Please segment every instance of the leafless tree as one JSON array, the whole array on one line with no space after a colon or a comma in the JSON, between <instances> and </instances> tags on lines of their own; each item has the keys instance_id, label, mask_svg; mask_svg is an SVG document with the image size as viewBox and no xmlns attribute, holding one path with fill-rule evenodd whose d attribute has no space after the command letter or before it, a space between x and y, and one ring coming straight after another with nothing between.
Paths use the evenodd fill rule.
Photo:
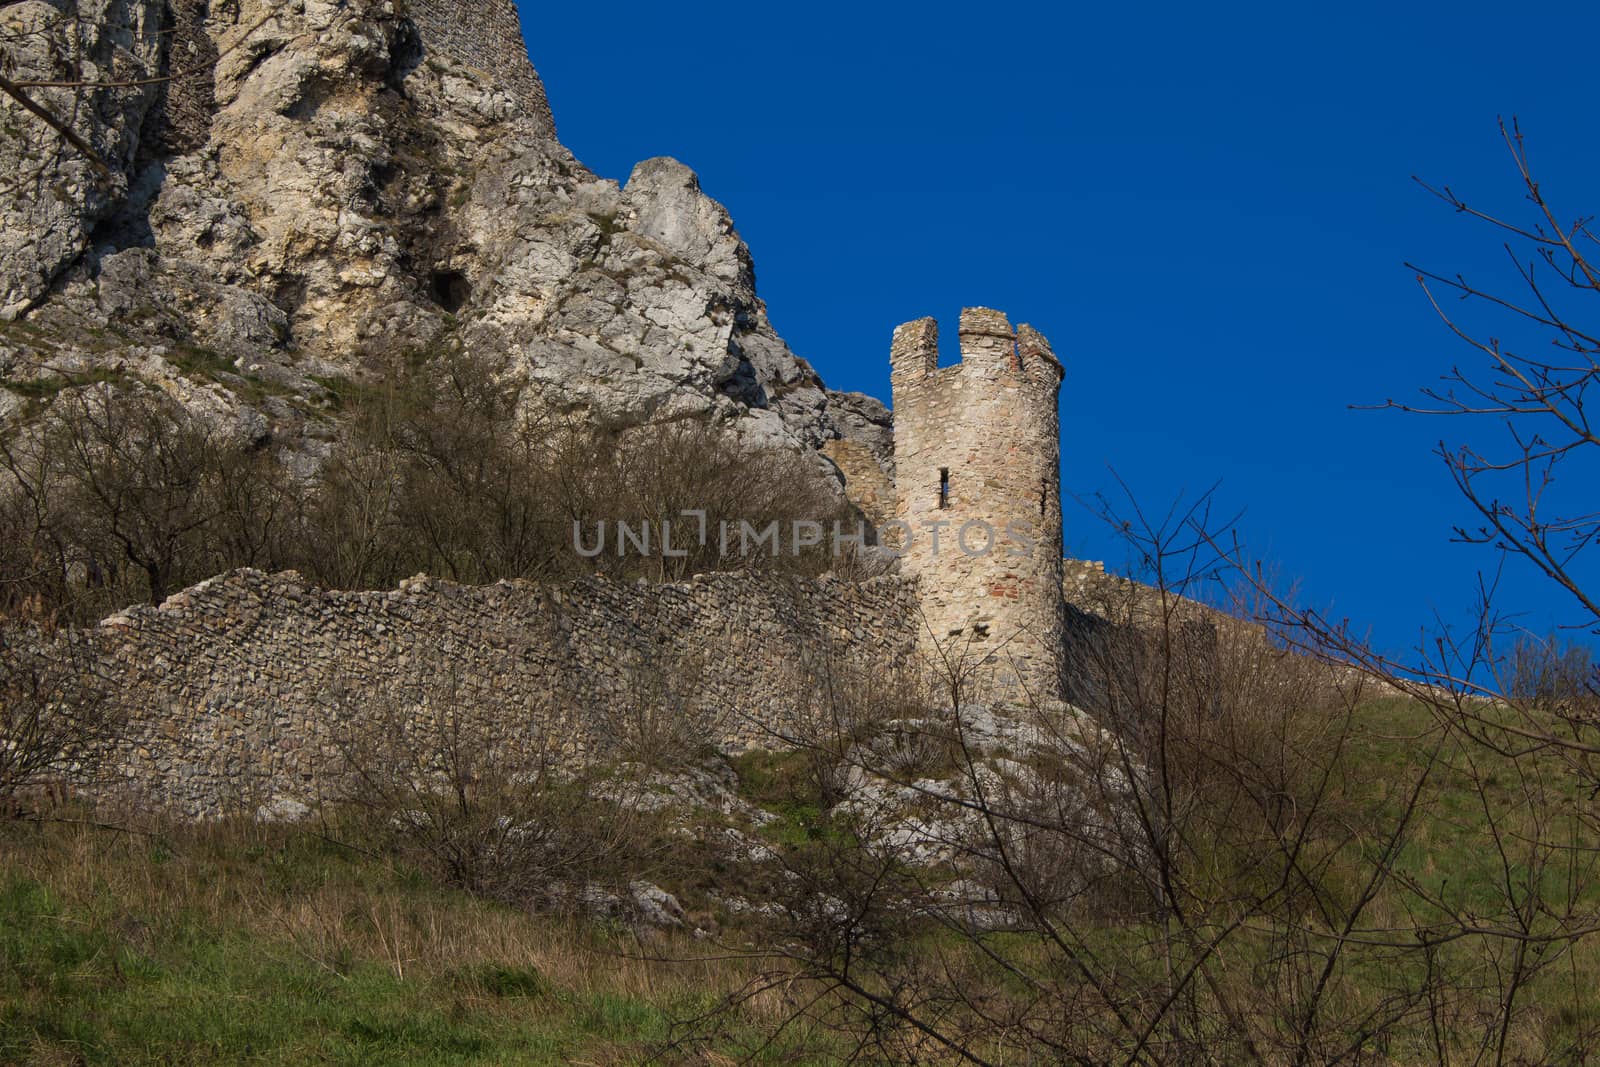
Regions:
<instances>
[{"instance_id":1,"label":"leafless tree","mask_svg":"<svg viewBox=\"0 0 1600 1067\"><path fill-rule=\"evenodd\" d=\"M1600 335L1587 323L1600 289L1591 219L1562 216L1535 175L1524 136L1515 120L1499 125L1525 203L1521 214L1484 210L1448 186L1421 185L1450 208L1496 233L1510 266L1509 286L1416 267L1419 284L1450 333L1474 352L1474 364L1453 366L1420 402L1388 401L1382 408L1457 421L1459 439L1441 441L1436 452L1477 522L1456 527L1455 540L1497 553L1478 584L1476 613L1468 626L1445 627L1407 656L1376 651L1350 628L1257 583L1260 619L1296 651L1332 664L1355 668L1429 712L1440 739L1440 768L1474 799L1473 810L1456 815L1454 829L1469 845L1456 862L1483 866L1442 882L1412 870L1395 870L1410 902L1403 925L1365 935L1367 941L1427 946L1430 966L1448 952L1473 960L1475 981L1440 987L1431 1008L1437 1032L1468 1026L1479 1042L1457 1055L1484 1063L1587 1062L1597 1036L1578 1011L1559 1037L1537 1026L1542 999L1580 1004L1585 979L1578 967L1600 925L1593 892L1599 827L1592 804L1600 779L1594 657L1580 637L1600 632L1594 547L1600 528L1593 492L1600 472L1600 443L1587 410L1588 393L1600 377ZM1502 591L1505 574L1529 566L1563 595L1571 611L1566 632L1581 639L1530 638ZM1557 964L1573 968L1567 981L1539 986L1541 976ZM1221 552L1237 564L1241 552L1235 543ZM1451 1045L1440 1040L1440 1063Z\"/></svg>"},{"instance_id":2,"label":"leafless tree","mask_svg":"<svg viewBox=\"0 0 1600 1067\"><path fill-rule=\"evenodd\" d=\"M106 699L106 681L95 674L96 658L77 635L64 632L53 641L41 640L37 633L18 633L0 627L0 812L16 813L43 787L68 781L78 787L90 785L105 742L113 738L120 723L112 702Z\"/></svg>"},{"instance_id":3,"label":"leafless tree","mask_svg":"<svg viewBox=\"0 0 1600 1067\"><path fill-rule=\"evenodd\" d=\"M1587 410L1588 392L1600 382L1600 334L1584 320L1594 314L1587 302L1600 296L1600 268L1594 261L1598 241L1589 216L1561 216L1534 175L1524 135L1515 121L1499 126L1528 207L1521 217L1487 211L1470 204L1449 186L1422 186L1451 208L1496 230L1522 292L1507 292L1466 277L1416 267L1419 284L1448 329L1476 353L1477 367L1453 366L1440 385L1423 391L1428 403L1389 401L1386 406L1401 411L1500 424L1504 430L1501 446L1442 441L1437 451L1454 483L1482 521L1455 531L1462 542L1491 545L1530 563L1571 597L1583 625L1600 628L1600 599L1586 554L1600 536L1600 516L1591 494L1600 477L1600 435ZM1465 313L1474 306L1499 313L1498 323L1470 323ZM1457 313L1441 300L1450 295L1467 305Z\"/></svg>"},{"instance_id":4,"label":"leafless tree","mask_svg":"<svg viewBox=\"0 0 1600 1067\"><path fill-rule=\"evenodd\" d=\"M361 838L433 872L447 883L503 902L523 906L547 903L562 885L579 891L587 884L624 882L647 872L652 835L645 830L646 817L634 811L626 784L607 782L594 766L573 758L559 737L530 721L511 721L491 711L459 674L443 666L380 694L354 686L344 696L338 745L344 756L344 782L328 799L364 816L357 830Z\"/></svg>"},{"instance_id":5,"label":"leafless tree","mask_svg":"<svg viewBox=\"0 0 1600 1067\"><path fill-rule=\"evenodd\" d=\"M82 524L77 539L102 558L125 562L143 575L150 603L159 604L176 589L186 564L202 556L201 544L220 513L220 457L227 449L214 432L167 398L143 393L122 395L109 388L63 395L47 432L46 444L69 502L69 516Z\"/></svg>"},{"instance_id":6,"label":"leafless tree","mask_svg":"<svg viewBox=\"0 0 1600 1067\"><path fill-rule=\"evenodd\" d=\"M1418 269L1418 282L1450 333L1474 351L1477 365L1453 366L1419 403L1389 400L1382 408L1456 421L1467 440L1439 442L1437 454L1479 523L1456 527L1456 540L1493 549L1497 555L1479 582L1474 626L1444 630L1410 657L1376 652L1345 626L1299 606L1276 601L1272 612L1286 637L1312 653L1341 657L1438 710L1478 743L1507 755L1544 750L1561 754L1581 781L1600 784L1600 737L1589 700L1568 699L1542 710L1525 684L1532 648L1500 590L1507 568L1530 566L1564 595L1571 609L1567 633L1600 632L1595 545L1600 529L1593 488L1600 480L1600 441L1587 410L1588 393L1600 380L1600 340L1584 322L1600 292L1600 271L1593 263L1596 237L1589 217L1563 220L1534 174L1524 138L1515 120L1499 127L1527 206L1523 218L1476 208L1449 186L1424 188L1460 214L1484 224L1500 238L1518 293L1458 275ZM1593 658L1580 652L1562 665L1570 698L1593 692ZM1458 297L1453 311L1440 296Z\"/></svg>"},{"instance_id":7,"label":"leafless tree","mask_svg":"<svg viewBox=\"0 0 1600 1067\"><path fill-rule=\"evenodd\" d=\"M1595 701L1600 698L1593 652L1587 645L1565 638L1557 632L1542 637L1526 634L1516 637L1496 679L1496 686L1519 704L1543 712L1578 712L1590 717L1600 713Z\"/></svg>"},{"instance_id":8,"label":"leafless tree","mask_svg":"<svg viewBox=\"0 0 1600 1067\"><path fill-rule=\"evenodd\" d=\"M0 541L0 617L38 622L55 621L74 599L69 575L78 558L66 534L59 495L55 493L50 452L36 439L13 432L0 432L0 469L5 476L0 485L0 515L10 536Z\"/></svg>"},{"instance_id":9,"label":"leafless tree","mask_svg":"<svg viewBox=\"0 0 1600 1067\"><path fill-rule=\"evenodd\" d=\"M146 599L158 604L182 582L207 576L219 554L213 540L220 517L230 514L241 545L258 546L268 532L257 513L247 520L237 511L253 493L241 484L248 477L259 477L264 467L247 467L243 451L164 395L99 385L62 392L35 425L10 427L0 438L0 505L17 518L18 541L0 556L0 579L27 594L36 614L65 621Z\"/></svg>"},{"instance_id":10,"label":"leafless tree","mask_svg":"<svg viewBox=\"0 0 1600 1067\"><path fill-rule=\"evenodd\" d=\"M598 570L619 577L680 580L696 573L737 570L816 575L844 564L833 551L834 523L846 534L856 534L856 520L838 492L827 489L824 472L805 456L768 449L751 449L723 427L687 419L649 427L582 429L558 437L549 468L553 495L566 520L564 534L570 538L575 523L592 543L599 523L606 523L611 534L604 553L589 561L576 561L583 572ZM656 540L649 555L619 551L617 525L620 520L635 531L648 528ZM795 552L792 535L797 523L817 523L822 542ZM761 533L775 524L786 545L773 540L755 547L740 536L745 527ZM674 555L663 553L662 533L671 525Z\"/></svg>"}]
</instances>

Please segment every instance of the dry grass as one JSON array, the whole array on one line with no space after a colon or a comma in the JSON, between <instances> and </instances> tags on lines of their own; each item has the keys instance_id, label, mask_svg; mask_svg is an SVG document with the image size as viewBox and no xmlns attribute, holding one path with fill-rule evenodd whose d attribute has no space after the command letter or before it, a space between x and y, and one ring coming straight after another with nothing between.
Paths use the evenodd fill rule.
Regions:
<instances>
[{"instance_id":1,"label":"dry grass","mask_svg":"<svg viewBox=\"0 0 1600 1067\"><path fill-rule=\"evenodd\" d=\"M0 1062L49 1063L383 1062L388 1063L637 1063L715 1063L744 1057L785 1016L786 1000L776 991L748 1002L714 1040L674 1047L678 1020L700 1015L749 978L743 964L701 959L704 950L686 937L641 943L624 929L527 914L436 887L415 873L306 834L235 824L183 831L119 832L85 824L12 825L0 836ZM783 1051L813 1063L796 1034Z\"/></svg>"}]
</instances>

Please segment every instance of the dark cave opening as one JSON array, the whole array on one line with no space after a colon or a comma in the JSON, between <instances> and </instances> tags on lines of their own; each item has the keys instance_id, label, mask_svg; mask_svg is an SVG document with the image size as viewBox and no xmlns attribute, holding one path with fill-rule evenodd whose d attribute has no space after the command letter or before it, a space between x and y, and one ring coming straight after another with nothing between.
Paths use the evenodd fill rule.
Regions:
<instances>
[{"instance_id":1,"label":"dark cave opening","mask_svg":"<svg viewBox=\"0 0 1600 1067\"><path fill-rule=\"evenodd\" d=\"M430 276L430 295L432 300L449 313L456 314L469 301L471 294L470 284L463 272L450 270L432 272Z\"/></svg>"}]
</instances>

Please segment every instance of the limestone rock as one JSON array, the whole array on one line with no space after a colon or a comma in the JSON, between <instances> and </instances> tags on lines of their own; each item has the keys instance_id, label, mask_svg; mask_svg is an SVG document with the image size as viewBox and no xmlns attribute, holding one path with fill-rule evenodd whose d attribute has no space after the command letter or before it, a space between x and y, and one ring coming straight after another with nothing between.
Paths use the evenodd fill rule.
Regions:
<instances>
[{"instance_id":1,"label":"limestone rock","mask_svg":"<svg viewBox=\"0 0 1600 1067\"><path fill-rule=\"evenodd\" d=\"M636 920L644 925L659 928L671 928L684 926L685 912L683 906L674 895L651 883L642 881L634 881L629 884L629 894Z\"/></svg>"},{"instance_id":2,"label":"limestone rock","mask_svg":"<svg viewBox=\"0 0 1600 1067\"><path fill-rule=\"evenodd\" d=\"M584 885L575 895L575 902L590 918L628 922L637 929L662 929L679 928L685 926L685 911L677 897L652 883L636 880L628 884L624 895L597 884ZM566 903L559 892L552 898L558 906Z\"/></svg>"},{"instance_id":3,"label":"limestone rock","mask_svg":"<svg viewBox=\"0 0 1600 1067\"><path fill-rule=\"evenodd\" d=\"M0 316L15 318L43 296L60 273L83 255L94 227L114 211L127 191L129 165L140 145L140 131L159 92L152 86L79 92L68 88L29 89L30 97L57 116L71 116L73 127L92 147L107 170L102 174L84 154L61 144L57 135L7 97L0 113L0 188L4 188L4 224L0 226ZM6 75L18 83L138 81L156 72L160 58L159 27L163 5L155 0L83 0L68 4L26 0L0 7L0 55Z\"/></svg>"},{"instance_id":4,"label":"limestone rock","mask_svg":"<svg viewBox=\"0 0 1600 1067\"><path fill-rule=\"evenodd\" d=\"M953 711L931 718L884 723L877 734L860 742L839 767L848 794L836 809L867 845L912 865L951 868L967 878L998 862L994 833L1003 833L1012 855L1049 848L1067 859L1058 884L1068 888L1105 861L1083 842L1099 835L1107 844L1139 840L1131 822L1133 788L1116 759L1109 757L1114 741L1088 715L1070 705L1054 702L1038 709L1003 704L962 706L958 732ZM980 927L1004 925L1007 918L982 894L963 891L935 902L965 916L960 921ZM1052 839L1039 828L1070 813L1075 833ZM979 796L995 809L1015 816L992 825L977 814ZM1041 768L1071 767L1069 774L1041 773Z\"/></svg>"},{"instance_id":5,"label":"limestone rock","mask_svg":"<svg viewBox=\"0 0 1600 1067\"><path fill-rule=\"evenodd\" d=\"M197 347L270 384L284 412L262 411L285 445L313 453L328 437L314 416L326 379L379 376L397 355L462 348L505 356L531 387L530 402L623 425L694 416L726 423L754 445L819 451L829 439L854 438L887 463L887 413L874 400L834 395L777 334L757 293L752 258L729 216L685 165L666 157L640 162L624 187L590 173L558 142L541 83L526 57L512 0L309 0L205 5L193 0L29 0L4 7L5 26L37 30L0 45L9 68L39 79L64 75L66 19L92 26L83 58L90 77L171 74L171 83L141 89L51 90L40 98L94 143L111 170L110 179L8 102L0 119L30 136L0 150L8 171L24 169L13 144L51 147L21 197L7 203L0 238L0 309L28 316L31 332L0 337L13 362L35 367L67 357L89 367L122 366L128 347ZM245 404L229 375L188 367L155 383L175 393L203 391Z\"/></svg>"},{"instance_id":6,"label":"limestone rock","mask_svg":"<svg viewBox=\"0 0 1600 1067\"><path fill-rule=\"evenodd\" d=\"M266 824L296 824L308 819L315 813L308 805L292 798L279 796L261 805L256 810L254 818L257 823Z\"/></svg>"}]
</instances>

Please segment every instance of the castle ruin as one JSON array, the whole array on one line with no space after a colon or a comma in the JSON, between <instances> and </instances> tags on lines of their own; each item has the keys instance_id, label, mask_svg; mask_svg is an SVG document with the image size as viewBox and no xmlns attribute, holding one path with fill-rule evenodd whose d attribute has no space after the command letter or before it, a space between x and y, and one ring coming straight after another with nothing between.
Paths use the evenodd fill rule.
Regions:
<instances>
[{"instance_id":1,"label":"castle ruin","mask_svg":"<svg viewBox=\"0 0 1600 1067\"><path fill-rule=\"evenodd\" d=\"M1057 402L1064 371L1042 335L981 307L962 313L960 364L939 367L937 323L920 319L896 330L890 358L895 422L893 481L866 452L833 449L853 498L870 498L869 517L905 535L900 573L860 582L825 576L807 581L739 571L659 585L588 579L556 585L510 581L476 589L420 577L391 592L336 592L312 588L296 575L234 571L173 596L159 607L135 606L78 635L16 632L43 659L89 664L125 724L112 747L100 795L190 818L212 818L279 801L314 803L338 789L341 732L360 726L383 701L425 720L440 678L449 678L461 697L528 743L554 737L569 751L588 750L652 670L675 680L667 706L706 725L706 741L735 748L769 743L815 689L816 662L881 678L909 677L919 663L959 663L981 687L966 698L1047 704L1063 696L1066 658Z\"/></svg>"},{"instance_id":2,"label":"castle ruin","mask_svg":"<svg viewBox=\"0 0 1600 1067\"><path fill-rule=\"evenodd\" d=\"M1063 692L1064 650L1063 560L1058 399L1064 371L1045 337L1025 324L1014 331L1003 312L971 307L960 315L960 363L940 368L938 322L928 317L897 328L890 353L895 469L895 533L903 538L902 571L917 582L924 650L938 670L953 663L980 664L1003 693L1023 701L1058 699Z\"/></svg>"}]
</instances>

